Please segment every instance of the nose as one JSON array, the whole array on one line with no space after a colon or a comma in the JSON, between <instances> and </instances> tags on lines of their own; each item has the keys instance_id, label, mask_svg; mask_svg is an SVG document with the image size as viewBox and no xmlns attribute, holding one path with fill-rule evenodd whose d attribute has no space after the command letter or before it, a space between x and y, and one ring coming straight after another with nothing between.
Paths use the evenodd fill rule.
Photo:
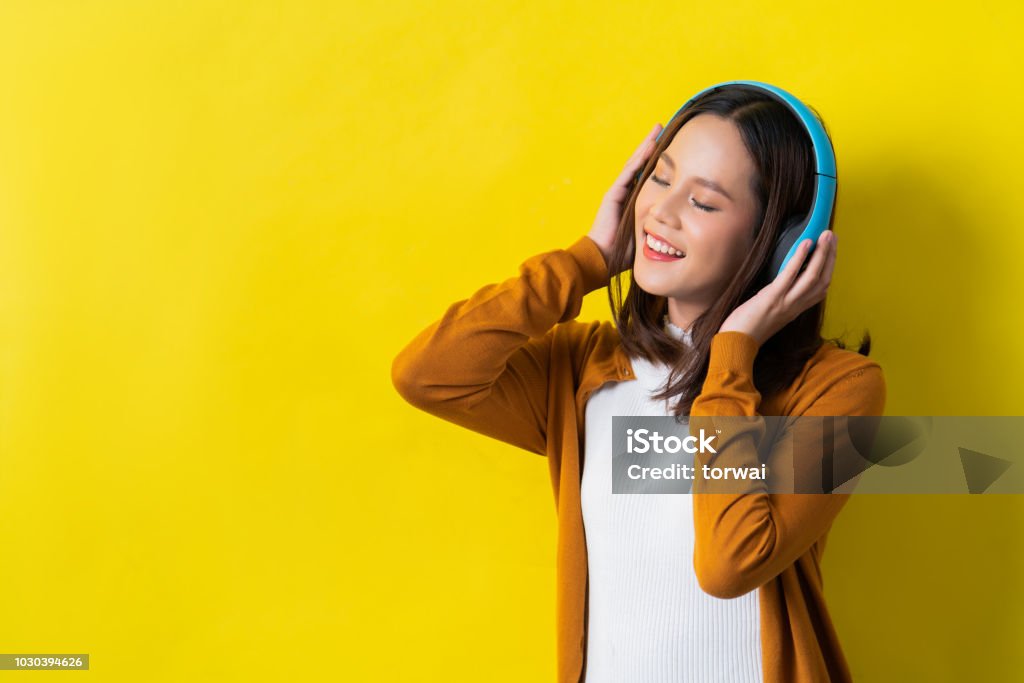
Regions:
<instances>
[{"instance_id":1,"label":"nose","mask_svg":"<svg viewBox=\"0 0 1024 683\"><path fill-rule=\"evenodd\" d=\"M670 193L666 193L656 202L650 207L650 215L659 225L663 226L667 229L677 230L680 228L681 222L679 217L681 212L677 210L678 197L674 194Z\"/></svg>"}]
</instances>

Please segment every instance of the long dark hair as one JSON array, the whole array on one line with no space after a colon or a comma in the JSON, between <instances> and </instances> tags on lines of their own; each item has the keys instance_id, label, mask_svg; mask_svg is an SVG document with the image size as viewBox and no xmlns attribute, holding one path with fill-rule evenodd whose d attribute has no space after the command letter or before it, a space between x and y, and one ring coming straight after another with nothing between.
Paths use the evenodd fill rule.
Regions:
<instances>
[{"instance_id":1,"label":"long dark hair","mask_svg":"<svg viewBox=\"0 0 1024 683\"><path fill-rule=\"evenodd\" d=\"M782 103L756 88L732 83L701 95L665 129L627 200L610 258L609 269L619 275L612 277L608 291L609 301L623 346L630 355L668 364L672 368L665 389L652 397L658 400L680 397L674 413L678 419L689 415L693 401L700 393L707 373L712 339L730 313L771 281L769 262L779 236L788 218L808 213L813 197L815 168L811 140L799 119ZM753 247L724 292L711 307L692 323L690 348L664 330L662 321L667 312L667 297L651 295L636 284L627 256L635 239L635 203L640 188L655 167L657 159L688 120L701 113L711 113L735 123L758 171L753 182L760 212ZM821 337L825 306L825 299L799 315L760 347L754 366L754 385L764 397L790 386L824 342L846 349L842 339ZM857 352L866 356L870 353L870 333L866 331ZM629 292L623 299L622 278L629 271ZM829 227L836 216L834 204Z\"/></svg>"}]
</instances>

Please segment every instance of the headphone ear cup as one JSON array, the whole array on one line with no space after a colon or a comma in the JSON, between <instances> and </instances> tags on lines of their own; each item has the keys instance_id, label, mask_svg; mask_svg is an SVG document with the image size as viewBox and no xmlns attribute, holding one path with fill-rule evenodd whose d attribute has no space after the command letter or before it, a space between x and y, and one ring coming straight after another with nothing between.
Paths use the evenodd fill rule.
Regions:
<instances>
[{"instance_id":1,"label":"headphone ear cup","mask_svg":"<svg viewBox=\"0 0 1024 683\"><path fill-rule=\"evenodd\" d=\"M786 256L793 245L798 239L806 226L805 216L795 216L788 219L785 223L777 238L775 247L770 260L767 274L769 281L773 280L779 273Z\"/></svg>"}]
</instances>

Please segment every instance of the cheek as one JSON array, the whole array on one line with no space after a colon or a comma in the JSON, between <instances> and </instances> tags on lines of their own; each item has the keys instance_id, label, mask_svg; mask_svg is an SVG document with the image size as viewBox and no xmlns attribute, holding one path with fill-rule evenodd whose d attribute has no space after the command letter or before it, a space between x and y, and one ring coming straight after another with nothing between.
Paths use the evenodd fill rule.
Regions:
<instances>
[{"instance_id":1,"label":"cheek","mask_svg":"<svg viewBox=\"0 0 1024 683\"><path fill-rule=\"evenodd\" d=\"M717 254L716 259L720 266L731 273L738 269L750 252L753 246L753 242L744 230L735 230L727 232L729 236L717 242Z\"/></svg>"},{"instance_id":2,"label":"cheek","mask_svg":"<svg viewBox=\"0 0 1024 683\"><path fill-rule=\"evenodd\" d=\"M646 184L638 193L635 203L635 209L634 210L636 218L641 219L648 213L651 205L651 199Z\"/></svg>"}]
</instances>

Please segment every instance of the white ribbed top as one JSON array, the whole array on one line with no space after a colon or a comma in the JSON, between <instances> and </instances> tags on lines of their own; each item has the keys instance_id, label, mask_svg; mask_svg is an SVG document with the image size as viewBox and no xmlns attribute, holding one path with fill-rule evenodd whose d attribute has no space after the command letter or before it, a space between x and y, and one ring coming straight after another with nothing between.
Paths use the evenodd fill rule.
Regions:
<instances>
[{"instance_id":1,"label":"white ribbed top","mask_svg":"<svg viewBox=\"0 0 1024 683\"><path fill-rule=\"evenodd\" d=\"M670 368L632 357L636 380L609 382L592 394L586 406L585 449L581 494L589 570L588 626L585 683L666 683L693 682L749 683L762 681L759 602L757 589L735 599L720 599L706 593L699 587L693 565L694 536L692 502L689 494L612 494L612 415L671 415L667 402L654 402L649 396L664 386ZM689 341L689 334L664 318L665 328L676 337Z\"/></svg>"}]
</instances>

